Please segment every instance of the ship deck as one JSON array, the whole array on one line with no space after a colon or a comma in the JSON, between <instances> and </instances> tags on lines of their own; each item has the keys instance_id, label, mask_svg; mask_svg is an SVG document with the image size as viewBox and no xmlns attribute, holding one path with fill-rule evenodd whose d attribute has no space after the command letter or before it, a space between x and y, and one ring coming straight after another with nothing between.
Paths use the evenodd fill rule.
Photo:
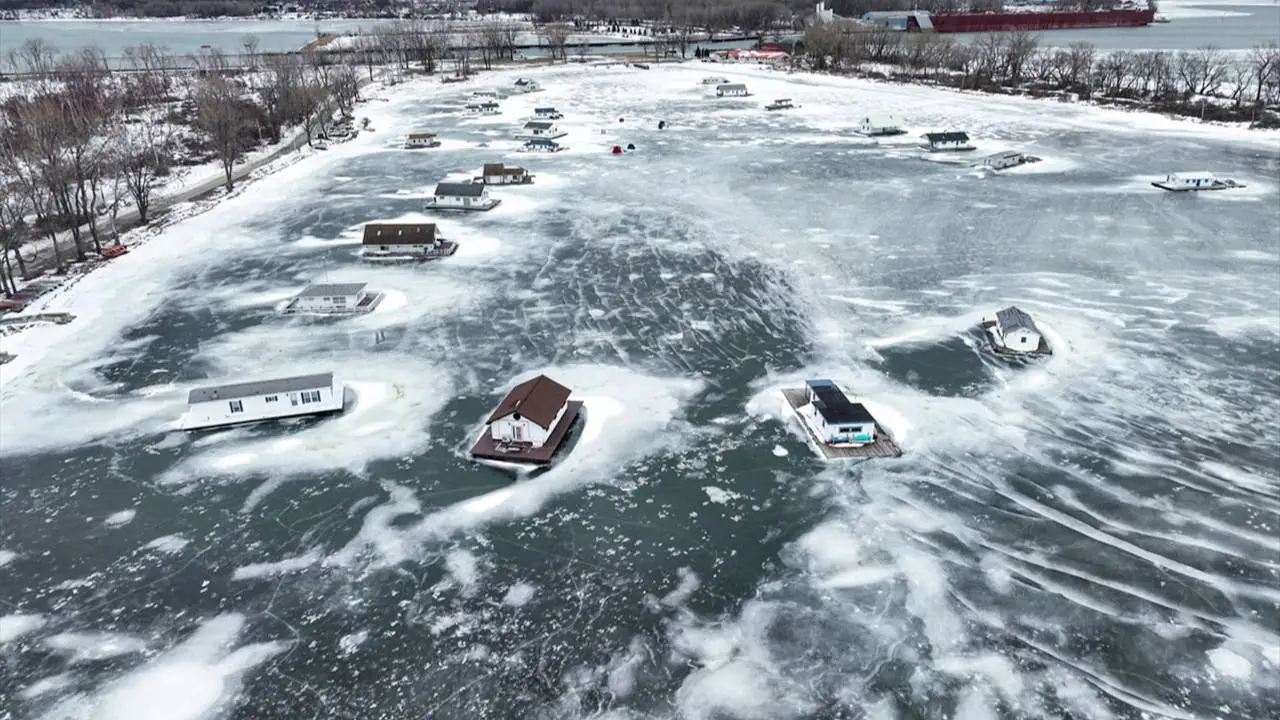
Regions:
<instances>
[{"instance_id":1,"label":"ship deck","mask_svg":"<svg viewBox=\"0 0 1280 720\"><path fill-rule=\"evenodd\" d=\"M809 438L827 460L861 459L891 457L899 457L903 455L903 451L889 432L877 420L875 424L876 438L874 442L860 446L838 447L829 446L820 439L799 414L799 409L808 403L807 394L803 388L786 388L781 391L785 399L795 415L797 420Z\"/></svg>"},{"instance_id":2,"label":"ship deck","mask_svg":"<svg viewBox=\"0 0 1280 720\"><path fill-rule=\"evenodd\" d=\"M992 330L996 325L995 321L987 320L979 324L991 350L1002 357L1013 358L1036 358L1052 355L1052 350L1044 336L1041 335L1039 344L1034 351L1027 352L1011 350L1004 346L996 343Z\"/></svg>"},{"instance_id":3,"label":"ship deck","mask_svg":"<svg viewBox=\"0 0 1280 720\"><path fill-rule=\"evenodd\" d=\"M487 427L470 451L470 455L475 458L505 462L544 465L550 464L553 458L566 440L571 429L580 415L584 403L570 400L567 404L566 410L543 446L536 448L526 443L505 443L494 440L488 431Z\"/></svg>"}]
</instances>

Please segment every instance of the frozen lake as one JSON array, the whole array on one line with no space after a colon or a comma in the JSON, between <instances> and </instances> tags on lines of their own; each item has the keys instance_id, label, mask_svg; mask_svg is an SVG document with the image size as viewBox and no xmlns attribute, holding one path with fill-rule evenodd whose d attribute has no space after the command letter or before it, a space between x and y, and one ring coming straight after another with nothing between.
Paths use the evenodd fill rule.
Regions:
<instances>
[{"instance_id":1,"label":"frozen lake","mask_svg":"<svg viewBox=\"0 0 1280 720\"><path fill-rule=\"evenodd\" d=\"M644 70L571 67L539 74L547 92L508 99L497 117L462 116L470 89L509 86L515 74L489 74L463 89L424 83L359 108L377 131L280 172L198 218L177 225L55 300L82 320L0 341L19 358L0 368L0 656L0 695L20 718L130 719L463 718L1266 718L1280 712L1276 395L1280 344L1275 137L1053 103L690 64ZM542 370L588 400L588 423L573 453L550 472L519 482L462 454L507 386ZM334 420L187 436L172 431L189 389L213 378L240 379L333 370L360 393L356 408ZM489 213L439 220L461 251L448 261L417 267L369 267L354 257L363 222L423 217L420 198L438 181L498 160L532 168L535 185L492 190L504 203ZM903 459L840 465L821 463L779 411L778 388L830 376L865 395L902 436ZM373 315L337 321L275 318L272 304L317 279L366 282L390 294ZM1056 355L1026 368L991 361L973 324L1014 302L1046 325ZM540 105L562 109L567 153L519 155L510 132ZM1202 168L1248 183L1247 190L1173 196L1147 184L1170 170ZM967 130L980 150L950 164L911 145L926 130ZM913 132L876 146L849 132L866 111L896 114ZM1045 161L997 176L969 167L981 154L1026 149ZM710 71L747 82L753 98L717 101L699 81ZM440 132L442 149L407 153L397 146L409 131ZM784 114L760 110L777 96L801 106ZM635 155L610 156L613 143L638 145Z\"/></svg>"}]
</instances>

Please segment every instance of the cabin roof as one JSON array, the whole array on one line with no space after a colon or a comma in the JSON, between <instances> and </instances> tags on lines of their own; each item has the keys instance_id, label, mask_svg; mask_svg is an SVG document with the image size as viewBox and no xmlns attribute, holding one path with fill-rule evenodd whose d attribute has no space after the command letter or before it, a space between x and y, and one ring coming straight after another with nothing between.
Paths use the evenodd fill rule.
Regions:
<instances>
[{"instance_id":1,"label":"cabin roof","mask_svg":"<svg viewBox=\"0 0 1280 720\"><path fill-rule=\"evenodd\" d=\"M410 133L408 136L409 139L428 139L436 137L436 133Z\"/></svg>"},{"instance_id":2,"label":"cabin roof","mask_svg":"<svg viewBox=\"0 0 1280 720\"><path fill-rule=\"evenodd\" d=\"M831 380L820 379L805 381L809 388L813 390L815 398L814 407L828 424L871 423L875 422L874 418L866 408L860 403L852 403Z\"/></svg>"},{"instance_id":3,"label":"cabin roof","mask_svg":"<svg viewBox=\"0 0 1280 720\"><path fill-rule=\"evenodd\" d=\"M437 226L433 223L371 223L365 225L362 245L408 245L433 244L436 240Z\"/></svg>"},{"instance_id":4,"label":"cabin roof","mask_svg":"<svg viewBox=\"0 0 1280 720\"><path fill-rule=\"evenodd\" d=\"M967 133L958 131L950 131L946 132L934 132L925 134L926 139L931 143L948 142L965 142L969 140Z\"/></svg>"},{"instance_id":5,"label":"cabin roof","mask_svg":"<svg viewBox=\"0 0 1280 720\"><path fill-rule=\"evenodd\" d=\"M553 123L548 121L535 121L527 121L524 127L527 129L549 129L554 127Z\"/></svg>"},{"instance_id":6,"label":"cabin roof","mask_svg":"<svg viewBox=\"0 0 1280 720\"><path fill-rule=\"evenodd\" d=\"M1018 151L1004 151L990 155L988 159L1007 158L1017 158L1023 156L1025 153Z\"/></svg>"},{"instance_id":7,"label":"cabin roof","mask_svg":"<svg viewBox=\"0 0 1280 720\"><path fill-rule=\"evenodd\" d=\"M1200 178L1210 178L1215 177L1213 173L1206 171L1179 171L1170 173L1175 179Z\"/></svg>"},{"instance_id":8,"label":"cabin roof","mask_svg":"<svg viewBox=\"0 0 1280 720\"><path fill-rule=\"evenodd\" d=\"M497 175L523 175L526 171L520 167L508 167L501 163L488 163L483 166L482 174L486 176Z\"/></svg>"},{"instance_id":9,"label":"cabin roof","mask_svg":"<svg viewBox=\"0 0 1280 720\"><path fill-rule=\"evenodd\" d=\"M723 84L718 86L716 90L745 90L746 88L745 84L737 83L733 83L729 84Z\"/></svg>"},{"instance_id":10,"label":"cabin roof","mask_svg":"<svg viewBox=\"0 0 1280 720\"><path fill-rule=\"evenodd\" d=\"M442 182L437 184L434 195L438 197L442 196L461 197L479 197L483 195L485 188L483 184L475 183L453 182Z\"/></svg>"},{"instance_id":11,"label":"cabin roof","mask_svg":"<svg viewBox=\"0 0 1280 720\"><path fill-rule=\"evenodd\" d=\"M188 400L189 404L222 400L227 400L329 387L333 385L334 375L331 371L324 373L241 383L197 388L190 391Z\"/></svg>"},{"instance_id":12,"label":"cabin roof","mask_svg":"<svg viewBox=\"0 0 1280 720\"><path fill-rule=\"evenodd\" d=\"M1012 328L1025 328L1034 331L1036 327L1033 320L1029 314L1014 305L997 312L996 317L1002 332Z\"/></svg>"},{"instance_id":13,"label":"cabin roof","mask_svg":"<svg viewBox=\"0 0 1280 720\"><path fill-rule=\"evenodd\" d=\"M366 287L366 283L335 283L331 284L316 284L308 286L301 291L296 297L315 297L348 296L357 295Z\"/></svg>"},{"instance_id":14,"label":"cabin roof","mask_svg":"<svg viewBox=\"0 0 1280 720\"><path fill-rule=\"evenodd\" d=\"M539 375L515 386L492 413L486 422L490 424L509 415L517 414L532 421L544 429L549 429L557 414L567 401L571 391L566 387L543 375Z\"/></svg>"},{"instance_id":15,"label":"cabin roof","mask_svg":"<svg viewBox=\"0 0 1280 720\"><path fill-rule=\"evenodd\" d=\"M526 145L533 145L556 146L558 143L547 138L531 138L526 143Z\"/></svg>"},{"instance_id":16,"label":"cabin roof","mask_svg":"<svg viewBox=\"0 0 1280 720\"><path fill-rule=\"evenodd\" d=\"M545 107L541 107L535 108L535 112L556 112L556 107L549 106Z\"/></svg>"}]
</instances>

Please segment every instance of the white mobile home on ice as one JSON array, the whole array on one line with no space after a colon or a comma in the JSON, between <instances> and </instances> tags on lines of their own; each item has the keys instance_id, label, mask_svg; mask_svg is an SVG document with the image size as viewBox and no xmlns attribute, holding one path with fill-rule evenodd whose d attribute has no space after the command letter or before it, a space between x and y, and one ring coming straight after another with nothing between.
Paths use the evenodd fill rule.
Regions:
<instances>
[{"instance_id":1,"label":"white mobile home on ice","mask_svg":"<svg viewBox=\"0 0 1280 720\"><path fill-rule=\"evenodd\" d=\"M198 388L190 391L188 401L189 407L180 424L181 429L188 431L261 422L290 417L317 415L340 412L344 403L344 385L331 372L319 374Z\"/></svg>"},{"instance_id":2,"label":"white mobile home on ice","mask_svg":"<svg viewBox=\"0 0 1280 720\"><path fill-rule=\"evenodd\" d=\"M860 120L857 131L859 134L870 137L893 136L905 134L899 121L891 115L865 116Z\"/></svg>"},{"instance_id":3,"label":"white mobile home on ice","mask_svg":"<svg viewBox=\"0 0 1280 720\"><path fill-rule=\"evenodd\" d=\"M371 312L383 298L383 293L375 290L369 290L365 283L334 283L311 285L305 288L281 308L280 313L288 315L347 315Z\"/></svg>"},{"instance_id":4,"label":"white mobile home on ice","mask_svg":"<svg viewBox=\"0 0 1280 720\"><path fill-rule=\"evenodd\" d=\"M491 197L484 183L462 182L443 182L438 183L432 197L426 198L425 209L446 210L485 211L497 206L501 201Z\"/></svg>"}]
</instances>

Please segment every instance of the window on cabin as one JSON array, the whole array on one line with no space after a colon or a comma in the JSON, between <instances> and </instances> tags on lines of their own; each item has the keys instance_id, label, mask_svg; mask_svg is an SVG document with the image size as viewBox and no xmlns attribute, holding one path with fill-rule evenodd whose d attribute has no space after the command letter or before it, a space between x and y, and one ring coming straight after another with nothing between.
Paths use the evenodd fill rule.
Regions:
<instances>
[{"instance_id":1,"label":"window on cabin","mask_svg":"<svg viewBox=\"0 0 1280 720\"><path fill-rule=\"evenodd\" d=\"M241 400L234 400L229 401L230 413L239 413L243 412L243 404Z\"/></svg>"},{"instance_id":2,"label":"window on cabin","mask_svg":"<svg viewBox=\"0 0 1280 720\"><path fill-rule=\"evenodd\" d=\"M267 403L273 403L278 402L278 395L273 395L271 396L266 396L263 400Z\"/></svg>"}]
</instances>

